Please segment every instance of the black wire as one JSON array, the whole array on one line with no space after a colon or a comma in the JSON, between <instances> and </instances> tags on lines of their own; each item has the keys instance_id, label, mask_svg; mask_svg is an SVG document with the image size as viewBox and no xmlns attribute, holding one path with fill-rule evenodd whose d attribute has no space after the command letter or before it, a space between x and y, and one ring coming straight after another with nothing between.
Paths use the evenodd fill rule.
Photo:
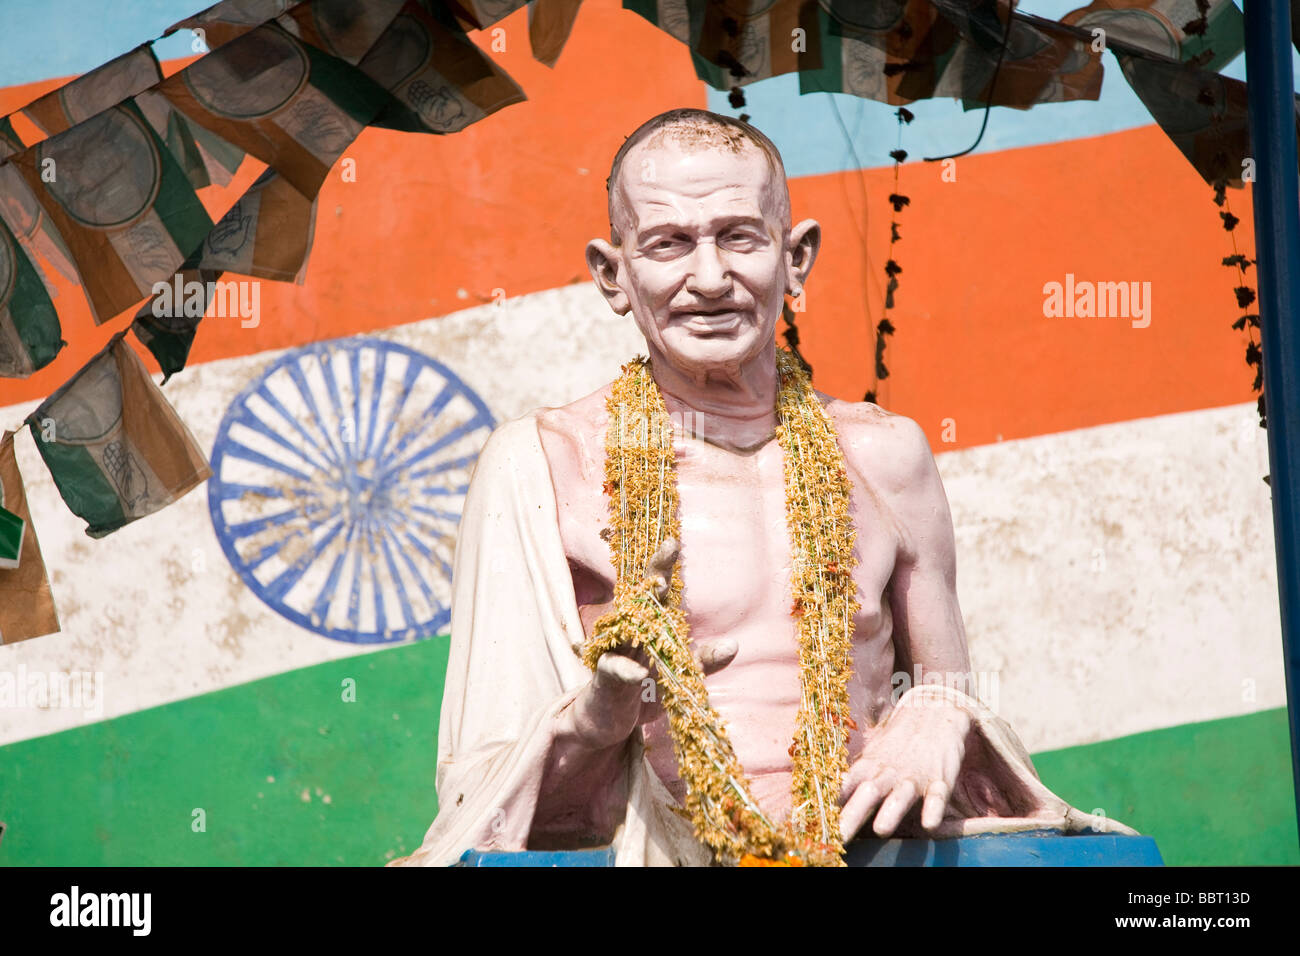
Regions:
<instances>
[{"instance_id":1,"label":"black wire","mask_svg":"<svg viewBox=\"0 0 1300 956\"><path fill-rule=\"evenodd\" d=\"M933 162L954 159L969 154L978 147L986 131L997 81L1015 20L1015 13L1013 9L1009 14L1008 22L1004 35L998 58L990 85L988 97L985 104L983 120L978 134L975 140L967 149L946 156L932 157L923 157L924 162Z\"/></svg>"}]
</instances>

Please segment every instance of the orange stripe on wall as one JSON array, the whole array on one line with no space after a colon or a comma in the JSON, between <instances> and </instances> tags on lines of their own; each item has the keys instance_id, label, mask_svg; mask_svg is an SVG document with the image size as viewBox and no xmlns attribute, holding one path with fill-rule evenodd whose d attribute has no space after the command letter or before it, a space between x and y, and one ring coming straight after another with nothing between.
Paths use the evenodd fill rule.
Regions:
<instances>
[{"instance_id":1,"label":"orange stripe on wall","mask_svg":"<svg viewBox=\"0 0 1300 956\"><path fill-rule=\"evenodd\" d=\"M1243 336L1228 327L1236 317L1234 273L1218 264L1232 249L1207 188L1159 129L1151 127L1093 138L958 159L956 182L943 182L938 164L906 164L899 187L912 201L898 216L902 240L894 249L903 272L885 360L891 374L880 389L882 405L919 420L939 450L1250 400ZM263 282L261 326L241 329L238 319L208 318L200 328L191 361L209 361L408 323L492 300L496 289L511 297L588 280L582 254L587 239L606 232L604 181L610 159L625 135L656 111L706 103L685 47L624 10L588 5L554 71L530 59L523 10L504 21L506 51L492 53L530 98L446 138L367 129L346 155L356 160L357 182L343 183L336 167L320 195L317 235L304 287ZM817 217L824 227L824 245L808 288L808 312L800 317L803 346L821 390L858 400L870 383L873 326L880 313L891 210L891 169L800 178L791 182L795 217ZM1142 330L1123 319L1043 318L1043 283L1064 280L1067 271L1080 280L1151 282L1152 322ZM0 406L42 397L72 375L128 317L96 330L77 288L64 286L58 301L70 345L50 367L24 381L0 381ZM204 191L209 210L218 216L260 172L251 161L230 188ZM1248 193L1232 193L1243 253L1253 254ZM11 109L57 84L30 85ZM952 419L957 441L943 444L944 419ZM491 33L474 38L489 50ZM873 256L864 261L862 233ZM607 59L614 40L620 60Z\"/></svg>"},{"instance_id":2,"label":"orange stripe on wall","mask_svg":"<svg viewBox=\"0 0 1300 956\"><path fill-rule=\"evenodd\" d=\"M880 318L890 219L897 218L902 239L893 252L903 270L885 356L890 375L880 386L881 404L919 421L937 450L1249 401L1253 371L1244 364L1245 335L1229 328L1241 312L1235 298L1236 272L1220 264L1234 250L1208 188L1157 126L1091 138L957 159L955 182L943 182L941 164L911 163L902 169L899 191L912 200L895 218L886 197L893 191L892 169L812 177L792 182L793 214L818 218L824 226L823 248L808 286L808 311L799 324L818 387L846 398L861 399L870 382L873 345L863 299ZM1078 280L1150 282L1151 325L1137 329L1125 318L1044 318L1044 284L1064 281L1068 272ZM1235 233L1243 254L1254 257L1250 192L1232 190L1228 202L1242 221ZM863 182L868 198L871 267L864 265L860 237ZM957 441L942 443L944 419L953 419Z\"/></svg>"}]
</instances>

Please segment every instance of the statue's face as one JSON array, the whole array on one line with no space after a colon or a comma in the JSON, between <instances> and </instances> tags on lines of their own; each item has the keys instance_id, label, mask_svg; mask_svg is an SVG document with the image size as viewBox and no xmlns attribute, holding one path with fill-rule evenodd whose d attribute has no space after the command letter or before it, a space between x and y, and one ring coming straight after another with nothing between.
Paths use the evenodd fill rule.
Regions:
<instances>
[{"instance_id":1,"label":"statue's face","mask_svg":"<svg viewBox=\"0 0 1300 956\"><path fill-rule=\"evenodd\" d=\"M791 278L787 240L768 178L773 174L763 153L753 146L736 153L721 148L684 151L669 139L663 145L634 148L625 158L621 173L625 212L616 281L652 351L685 371L697 373L712 367L734 367L757 356L771 342Z\"/></svg>"}]
</instances>

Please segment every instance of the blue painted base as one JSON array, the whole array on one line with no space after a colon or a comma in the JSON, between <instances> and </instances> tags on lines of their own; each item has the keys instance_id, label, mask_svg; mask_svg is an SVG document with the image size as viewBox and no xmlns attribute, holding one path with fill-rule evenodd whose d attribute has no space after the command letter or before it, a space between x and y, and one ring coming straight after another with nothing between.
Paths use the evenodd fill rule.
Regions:
<instances>
[{"instance_id":1,"label":"blue painted base","mask_svg":"<svg viewBox=\"0 0 1300 956\"><path fill-rule=\"evenodd\" d=\"M941 840L918 839L858 840L846 847L845 863L851 867L1074 867L1163 866L1163 861L1152 837L1087 833L1066 836L1054 831L1033 831L1028 833L988 835ZM614 865L614 854L608 846L594 849L557 852L542 851L500 852L467 851L455 865L467 867L605 867Z\"/></svg>"},{"instance_id":2,"label":"blue painted base","mask_svg":"<svg viewBox=\"0 0 1300 956\"><path fill-rule=\"evenodd\" d=\"M467 850L453 866L468 867L614 867L614 852L609 846L600 848L571 851L544 851L490 852Z\"/></svg>"},{"instance_id":3,"label":"blue painted base","mask_svg":"<svg viewBox=\"0 0 1300 956\"><path fill-rule=\"evenodd\" d=\"M845 859L849 867L1037 867L1162 866L1163 861L1152 837L1091 833L1064 835L1054 831L1032 831L1027 833L986 835L943 840L914 839L860 840L847 845Z\"/></svg>"}]
</instances>

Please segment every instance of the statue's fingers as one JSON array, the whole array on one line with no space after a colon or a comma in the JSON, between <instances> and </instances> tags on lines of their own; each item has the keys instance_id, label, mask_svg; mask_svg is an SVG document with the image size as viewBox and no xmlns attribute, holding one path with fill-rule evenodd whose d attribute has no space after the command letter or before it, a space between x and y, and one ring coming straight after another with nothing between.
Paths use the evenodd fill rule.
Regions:
<instances>
[{"instance_id":1,"label":"statue's fingers","mask_svg":"<svg viewBox=\"0 0 1300 956\"><path fill-rule=\"evenodd\" d=\"M895 771L887 765L882 765L878 762L861 757L850 766L844 778L839 799L841 806L845 805L864 783L873 779L881 791L881 798L893 788L896 775Z\"/></svg>"},{"instance_id":2,"label":"statue's fingers","mask_svg":"<svg viewBox=\"0 0 1300 956\"><path fill-rule=\"evenodd\" d=\"M613 652L607 652L599 658L593 680L597 689L604 690L624 687L633 684L639 684L649 676L649 669L630 657Z\"/></svg>"},{"instance_id":3,"label":"statue's fingers","mask_svg":"<svg viewBox=\"0 0 1300 956\"><path fill-rule=\"evenodd\" d=\"M623 644L609 650L605 653L629 659L644 667L649 673L652 669L652 660L644 645L634 646L630 644Z\"/></svg>"},{"instance_id":4,"label":"statue's fingers","mask_svg":"<svg viewBox=\"0 0 1300 956\"><path fill-rule=\"evenodd\" d=\"M841 838L844 843L853 839L864 823L879 804L887 790L877 778L858 787L848 799L840 813Z\"/></svg>"},{"instance_id":5,"label":"statue's fingers","mask_svg":"<svg viewBox=\"0 0 1300 956\"><path fill-rule=\"evenodd\" d=\"M606 747L625 739L635 728L635 722L640 710L639 693L644 681L649 680L649 670L631 658L608 651L599 658L590 684L579 696L570 718L577 733L588 745L598 748Z\"/></svg>"},{"instance_id":6,"label":"statue's fingers","mask_svg":"<svg viewBox=\"0 0 1300 956\"><path fill-rule=\"evenodd\" d=\"M673 568L679 556L680 546L677 540L670 536L665 539L647 563L647 575L650 579L657 599L662 602L667 599L672 578Z\"/></svg>"},{"instance_id":7,"label":"statue's fingers","mask_svg":"<svg viewBox=\"0 0 1300 956\"><path fill-rule=\"evenodd\" d=\"M941 780L935 780L927 787L922 810L921 825L926 831L935 831L943 821L951 791L950 785Z\"/></svg>"},{"instance_id":8,"label":"statue's fingers","mask_svg":"<svg viewBox=\"0 0 1300 956\"><path fill-rule=\"evenodd\" d=\"M877 812L873 826L874 831L879 837L884 838L891 836L920 795L917 785L909 779L903 779L895 786Z\"/></svg>"},{"instance_id":9,"label":"statue's fingers","mask_svg":"<svg viewBox=\"0 0 1300 956\"><path fill-rule=\"evenodd\" d=\"M649 566L662 570L669 570L679 557L680 545L677 539L672 536L665 537L649 562Z\"/></svg>"},{"instance_id":10,"label":"statue's fingers","mask_svg":"<svg viewBox=\"0 0 1300 956\"><path fill-rule=\"evenodd\" d=\"M699 650L696 656L705 675L712 674L729 664L735 657L738 652L738 643L733 639L725 638L713 642Z\"/></svg>"},{"instance_id":11,"label":"statue's fingers","mask_svg":"<svg viewBox=\"0 0 1300 956\"><path fill-rule=\"evenodd\" d=\"M843 807L855 793L859 787L869 777L867 764L863 760L858 760L851 765L843 777L841 792L839 796L839 803Z\"/></svg>"}]
</instances>

